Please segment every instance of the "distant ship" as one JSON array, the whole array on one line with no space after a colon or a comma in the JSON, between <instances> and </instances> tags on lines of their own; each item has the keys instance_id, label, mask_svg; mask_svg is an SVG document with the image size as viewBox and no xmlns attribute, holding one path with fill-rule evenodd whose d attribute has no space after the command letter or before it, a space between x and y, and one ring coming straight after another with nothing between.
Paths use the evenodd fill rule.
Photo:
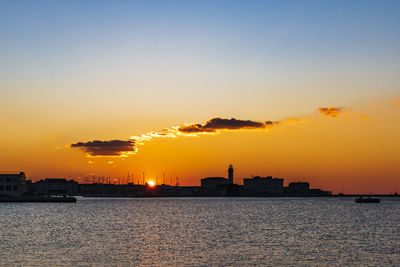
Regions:
<instances>
[{"instance_id":1,"label":"distant ship","mask_svg":"<svg viewBox=\"0 0 400 267\"><path fill-rule=\"evenodd\" d=\"M357 203L380 203L380 199L379 198L363 197L362 196L355 199L356 204Z\"/></svg>"}]
</instances>

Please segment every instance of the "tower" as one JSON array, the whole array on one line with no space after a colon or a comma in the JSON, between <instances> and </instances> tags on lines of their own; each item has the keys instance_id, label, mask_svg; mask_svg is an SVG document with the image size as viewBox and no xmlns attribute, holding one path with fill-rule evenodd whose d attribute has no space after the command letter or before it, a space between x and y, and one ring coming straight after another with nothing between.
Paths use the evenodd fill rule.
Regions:
<instances>
[{"instance_id":1,"label":"tower","mask_svg":"<svg viewBox=\"0 0 400 267\"><path fill-rule=\"evenodd\" d=\"M233 184L233 167L230 163L228 170L228 184Z\"/></svg>"}]
</instances>

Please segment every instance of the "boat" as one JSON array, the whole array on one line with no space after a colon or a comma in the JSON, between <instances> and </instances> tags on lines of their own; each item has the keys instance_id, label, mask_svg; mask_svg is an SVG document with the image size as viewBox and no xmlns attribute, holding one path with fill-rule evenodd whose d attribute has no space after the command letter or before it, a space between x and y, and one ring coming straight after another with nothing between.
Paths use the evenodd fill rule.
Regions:
<instances>
[{"instance_id":1,"label":"boat","mask_svg":"<svg viewBox=\"0 0 400 267\"><path fill-rule=\"evenodd\" d=\"M380 203L380 199L379 198L363 197L362 196L355 199L356 204L357 203Z\"/></svg>"}]
</instances>

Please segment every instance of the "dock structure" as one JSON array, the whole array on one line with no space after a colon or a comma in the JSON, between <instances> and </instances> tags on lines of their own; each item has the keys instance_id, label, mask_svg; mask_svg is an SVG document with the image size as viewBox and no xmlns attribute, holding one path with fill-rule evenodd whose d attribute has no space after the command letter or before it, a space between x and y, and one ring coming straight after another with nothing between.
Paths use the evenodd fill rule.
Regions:
<instances>
[{"instance_id":1,"label":"dock structure","mask_svg":"<svg viewBox=\"0 0 400 267\"><path fill-rule=\"evenodd\" d=\"M22 197L0 197L0 202L57 202L72 203L77 202L77 199L74 197L36 197L24 196Z\"/></svg>"}]
</instances>

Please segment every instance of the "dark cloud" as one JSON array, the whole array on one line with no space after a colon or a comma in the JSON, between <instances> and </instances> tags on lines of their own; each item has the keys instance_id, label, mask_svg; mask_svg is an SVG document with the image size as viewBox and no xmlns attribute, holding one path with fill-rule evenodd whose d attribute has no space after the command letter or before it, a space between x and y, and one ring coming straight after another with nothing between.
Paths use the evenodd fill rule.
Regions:
<instances>
[{"instance_id":1,"label":"dark cloud","mask_svg":"<svg viewBox=\"0 0 400 267\"><path fill-rule=\"evenodd\" d=\"M128 141L121 140L101 141L97 140L86 142L78 142L70 145L70 147L77 148L86 153L92 156L126 156L126 154L133 154L133 152L137 152L137 145L141 145L148 141L152 140L154 138L168 138L177 137L181 135L195 135L199 133L215 133L218 131L226 130L255 129L266 129L282 123L286 123L300 120L290 119L281 122L277 121L269 121L261 122L249 120L239 120L234 118L228 119L223 119L218 117L208 120L204 125L200 124L187 124L169 129L167 128L160 132L152 131L146 134L142 134L141 136L132 136Z\"/></svg>"},{"instance_id":2,"label":"dark cloud","mask_svg":"<svg viewBox=\"0 0 400 267\"><path fill-rule=\"evenodd\" d=\"M333 117L337 117L339 114L343 109L344 108L336 107L322 107L318 109L319 112L325 116Z\"/></svg>"},{"instance_id":3,"label":"dark cloud","mask_svg":"<svg viewBox=\"0 0 400 267\"><path fill-rule=\"evenodd\" d=\"M264 128L271 125L273 122L268 121L266 123L248 120L238 120L233 118L231 119L223 119L218 117L208 120L205 125L197 124L193 124L185 125L178 127L178 131L185 133L213 133L219 130L230 130L247 129L251 129Z\"/></svg>"},{"instance_id":4,"label":"dark cloud","mask_svg":"<svg viewBox=\"0 0 400 267\"><path fill-rule=\"evenodd\" d=\"M71 147L77 148L93 156L121 156L123 152L136 152L135 144L135 140L126 140L128 141L121 140L117 140L103 141L93 140L95 141L84 142L80 142L72 144L71 143Z\"/></svg>"}]
</instances>

